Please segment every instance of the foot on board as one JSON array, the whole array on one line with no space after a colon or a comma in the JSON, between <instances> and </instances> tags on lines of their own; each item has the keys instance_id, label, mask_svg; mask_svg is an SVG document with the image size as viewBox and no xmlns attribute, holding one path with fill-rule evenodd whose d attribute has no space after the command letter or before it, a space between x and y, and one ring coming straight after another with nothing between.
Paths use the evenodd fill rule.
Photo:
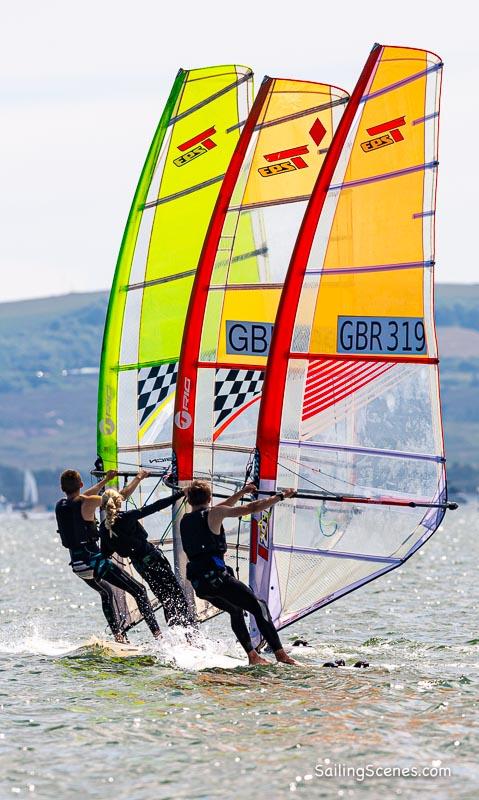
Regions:
<instances>
[{"instance_id":1,"label":"foot on board","mask_svg":"<svg viewBox=\"0 0 479 800\"><path fill-rule=\"evenodd\" d=\"M272 663L263 658L254 650L248 653L248 660L250 665L268 665Z\"/></svg>"},{"instance_id":2,"label":"foot on board","mask_svg":"<svg viewBox=\"0 0 479 800\"><path fill-rule=\"evenodd\" d=\"M276 651L275 655L277 662L286 664L291 665L299 665L299 662L287 655L287 654L282 647L281 649Z\"/></svg>"}]
</instances>

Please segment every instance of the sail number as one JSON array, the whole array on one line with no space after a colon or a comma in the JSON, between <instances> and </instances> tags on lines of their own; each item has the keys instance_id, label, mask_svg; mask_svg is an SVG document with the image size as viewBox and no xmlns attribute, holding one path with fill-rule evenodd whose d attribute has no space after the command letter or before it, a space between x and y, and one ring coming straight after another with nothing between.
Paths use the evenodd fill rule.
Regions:
<instances>
[{"instance_id":1,"label":"sail number","mask_svg":"<svg viewBox=\"0 0 479 800\"><path fill-rule=\"evenodd\" d=\"M233 355L268 356L273 327L271 323L226 320L226 353Z\"/></svg>"},{"instance_id":2,"label":"sail number","mask_svg":"<svg viewBox=\"0 0 479 800\"><path fill-rule=\"evenodd\" d=\"M398 317L394 318L386 317L353 317L339 316L338 320L337 337L337 353L387 354L408 354L417 355L426 353L426 342L424 322L422 318Z\"/></svg>"}]
</instances>

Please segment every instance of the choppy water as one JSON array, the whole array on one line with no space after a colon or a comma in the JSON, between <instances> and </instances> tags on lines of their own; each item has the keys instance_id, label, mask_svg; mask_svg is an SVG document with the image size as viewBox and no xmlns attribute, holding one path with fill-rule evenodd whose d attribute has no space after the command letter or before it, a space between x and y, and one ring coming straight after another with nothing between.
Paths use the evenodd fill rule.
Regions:
<instances>
[{"instance_id":1,"label":"choppy water","mask_svg":"<svg viewBox=\"0 0 479 800\"><path fill-rule=\"evenodd\" d=\"M172 634L160 650L145 631L133 632L132 641L146 643L146 654L125 660L85 647L72 653L93 634L104 638L104 624L97 599L69 570L65 551L58 545L54 522L0 518L0 799L18 795L49 799L81 797L130 800L269 797L328 798L475 798L479 796L478 687L478 510L469 505L448 517L443 529L401 569L338 602L287 631L285 640L304 635L315 648L299 653L303 667L284 667L220 669L221 653L239 654L224 621L210 623L205 651L194 651ZM360 769L450 770L445 777L365 776ZM320 665L331 656L371 661L369 670L323 669ZM354 767L357 777L340 774Z\"/></svg>"}]
</instances>

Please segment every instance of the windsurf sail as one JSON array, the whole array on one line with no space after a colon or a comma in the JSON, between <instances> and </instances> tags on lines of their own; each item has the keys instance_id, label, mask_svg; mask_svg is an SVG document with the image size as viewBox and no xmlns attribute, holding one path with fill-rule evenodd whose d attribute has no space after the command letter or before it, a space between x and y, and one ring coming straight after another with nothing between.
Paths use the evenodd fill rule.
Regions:
<instances>
[{"instance_id":1,"label":"windsurf sail","mask_svg":"<svg viewBox=\"0 0 479 800\"><path fill-rule=\"evenodd\" d=\"M267 601L277 627L282 628L402 564L436 531L447 506L445 463L439 394L438 359L433 312L434 233L440 92L442 61L428 51L376 45L372 50L336 132L311 197L294 250L276 318L260 408L255 469L262 493L293 486L300 495L265 512L252 523L250 584Z\"/></svg>"},{"instance_id":2,"label":"windsurf sail","mask_svg":"<svg viewBox=\"0 0 479 800\"><path fill-rule=\"evenodd\" d=\"M180 362L173 443L178 483L197 477L212 479L214 491L222 493L230 486L230 493L244 483L255 444L257 417L272 328L291 252L315 181L348 98L345 92L329 85L303 81L266 78L263 83L244 128L223 183L202 253L191 296ZM245 519L238 530L236 523L229 542L241 549L240 575L248 579L249 525ZM179 528L176 524L173 535L179 540ZM177 547L178 560L182 559L181 548ZM184 562L176 565L183 572Z\"/></svg>"},{"instance_id":3,"label":"windsurf sail","mask_svg":"<svg viewBox=\"0 0 479 800\"><path fill-rule=\"evenodd\" d=\"M104 334L99 383L97 443L101 469L115 468L133 475L140 466L169 469L171 461L172 418L179 355L189 298L204 238L227 167L249 110L252 93L252 71L245 67L221 66L192 70L179 70L155 134L136 190L120 250L111 292ZM147 500L155 500L166 490L158 476L145 480L131 498L132 504L141 505ZM159 514L150 517L148 527L153 539L160 539L172 515Z\"/></svg>"},{"instance_id":4,"label":"windsurf sail","mask_svg":"<svg viewBox=\"0 0 479 800\"><path fill-rule=\"evenodd\" d=\"M37 482L34 473L29 469L24 470L23 502L25 507L32 508L37 505L39 501L39 495Z\"/></svg>"}]
</instances>

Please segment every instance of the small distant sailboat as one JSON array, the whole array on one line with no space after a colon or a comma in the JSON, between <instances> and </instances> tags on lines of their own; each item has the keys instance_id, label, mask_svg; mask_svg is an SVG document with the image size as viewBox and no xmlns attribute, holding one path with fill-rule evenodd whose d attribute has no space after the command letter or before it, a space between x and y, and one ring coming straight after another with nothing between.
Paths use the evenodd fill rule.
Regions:
<instances>
[{"instance_id":1,"label":"small distant sailboat","mask_svg":"<svg viewBox=\"0 0 479 800\"><path fill-rule=\"evenodd\" d=\"M34 474L31 469L24 470L23 489L23 495L22 500L12 506L12 511L19 511L26 515L26 511L31 511L39 506L39 494L37 482Z\"/></svg>"},{"instance_id":2,"label":"small distant sailboat","mask_svg":"<svg viewBox=\"0 0 479 800\"><path fill-rule=\"evenodd\" d=\"M23 501L22 505L25 510L31 509L38 505L39 501L39 495L37 483L33 472L28 468L24 473L24 478Z\"/></svg>"},{"instance_id":3,"label":"small distant sailboat","mask_svg":"<svg viewBox=\"0 0 479 800\"><path fill-rule=\"evenodd\" d=\"M11 512L12 508L11 504L4 495L0 495L0 514L6 514Z\"/></svg>"}]
</instances>

